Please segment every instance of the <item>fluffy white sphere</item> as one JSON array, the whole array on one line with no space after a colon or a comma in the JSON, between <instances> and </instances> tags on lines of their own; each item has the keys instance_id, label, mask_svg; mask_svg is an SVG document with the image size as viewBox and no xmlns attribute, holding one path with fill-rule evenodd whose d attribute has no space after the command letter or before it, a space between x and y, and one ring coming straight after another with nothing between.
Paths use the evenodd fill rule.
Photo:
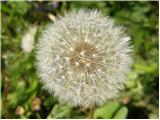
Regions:
<instances>
[{"instance_id":1,"label":"fluffy white sphere","mask_svg":"<svg viewBox=\"0 0 160 120\"><path fill-rule=\"evenodd\" d=\"M119 92L123 87L123 85L126 79L126 74L128 71L132 62L131 56L130 55L131 51L131 47L129 45L130 37L126 35L122 27L116 25L114 21L110 17L105 17L99 12L95 10L89 11L81 10L77 12L71 12L60 18L53 23L55 24L50 24L44 32L38 44L37 51L37 69L40 76L45 89L49 91L52 94L58 97L61 102L70 102L74 106L80 106L86 108L92 107L96 105L101 105L107 100L116 97Z\"/></svg>"}]
</instances>

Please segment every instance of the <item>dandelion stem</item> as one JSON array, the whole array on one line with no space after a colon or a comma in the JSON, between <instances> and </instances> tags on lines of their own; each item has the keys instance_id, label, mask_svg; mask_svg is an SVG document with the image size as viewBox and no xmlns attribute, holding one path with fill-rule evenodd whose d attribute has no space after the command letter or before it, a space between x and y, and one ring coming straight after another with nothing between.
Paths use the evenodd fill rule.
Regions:
<instances>
[{"instance_id":1,"label":"dandelion stem","mask_svg":"<svg viewBox=\"0 0 160 120\"><path fill-rule=\"evenodd\" d=\"M94 111L95 111L95 107L93 107L89 109L88 116L87 118L89 119L93 119Z\"/></svg>"}]
</instances>

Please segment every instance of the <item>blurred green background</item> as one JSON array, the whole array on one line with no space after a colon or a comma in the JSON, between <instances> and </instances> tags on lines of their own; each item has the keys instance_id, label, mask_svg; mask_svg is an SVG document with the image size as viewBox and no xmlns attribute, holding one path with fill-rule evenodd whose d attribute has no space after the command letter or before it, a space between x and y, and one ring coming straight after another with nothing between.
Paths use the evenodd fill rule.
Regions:
<instances>
[{"instance_id":1,"label":"blurred green background","mask_svg":"<svg viewBox=\"0 0 160 120\"><path fill-rule=\"evenodd\" d=\"M128 32L131 36L134 50L134 63L131 71L128 75L128 80L125 85L125 89L119 97L111 101L107 101L103 106L97 107L94 113L94 118L158 118L159 95L158 91L159 87L158 52L159 47L158 34L159 27L158 22L158 1L152 2L143 1L141 2L115 2L117 1L99 2L52 2L54 1L45 2L41 1L33 2L29 1L17 2L6 1L1 2L1 48L2 52L1 57L1 70L2 74L1 89L1 105L2 111L1 118L87 118L88 111L85 111L79 108L73 108L68 105L61 105L56 98L50 95L42 89L42 86L36 73L35 64L35 45L41 34L41 33L47 24L54 21L57 15L64 15L66 11L84 8L99 9L104 15L112 17L119 24L121 24L126 27Z\"/></svg>"}]
</instances>

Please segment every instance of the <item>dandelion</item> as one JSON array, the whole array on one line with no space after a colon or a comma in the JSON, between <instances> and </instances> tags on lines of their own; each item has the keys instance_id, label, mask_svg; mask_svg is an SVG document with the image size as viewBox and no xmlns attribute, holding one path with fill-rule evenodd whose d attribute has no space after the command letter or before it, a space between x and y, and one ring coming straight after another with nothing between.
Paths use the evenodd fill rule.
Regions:
<instances>
[{"instance_id":1,"label":"dandelion","mask_svg":"<svg viewBox=\"0 0 160 120\"><path fill-rule=\"evenodd\" d=\"M37 69L40 77L45 89L50 93L58 97L60 102L64 103L68 102L74 106L80 106L84 108L90 108L96 106L102 105L104 102L117 96L119 92L123 89L123 85L126 79L126 74L129 70L132 62L131 55L131 48L129 44L130 38L124 31L123 27L116 25L112 19L108 17L104 17L99 11L93 10L89 11L81 10L77 12L71 12L60 18L53 23L55 24L50 24L44 32L38 44L37 51Z\"/></svg>"},{"instance_id":2,"label":"dandelion","mask_svg":"<svg viewBox=\"0 0 160 120\"><path fill-rule=\"evenodd\" d=\"M29 28L29 29L23 37L21 42L21 46L22 50L26 53L30 53L34 47L34 38L37 30L37 26L33 26Z\"/></svg>"}]
</instances>

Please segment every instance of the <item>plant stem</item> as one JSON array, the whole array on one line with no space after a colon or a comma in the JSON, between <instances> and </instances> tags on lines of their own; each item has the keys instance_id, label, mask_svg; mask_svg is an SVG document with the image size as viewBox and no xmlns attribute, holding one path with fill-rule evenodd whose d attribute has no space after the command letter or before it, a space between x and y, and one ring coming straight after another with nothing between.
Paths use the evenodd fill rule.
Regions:
<instances>
[{"instance_id":1,"label":"plant stem","mask_svg":"<svg viewBox=\"0 0 160 120\"><path fill-rule=\"evenodd\" d=\"M93 107L89 109L88 116L87 118L89 119L93 119L93 117L95 109L94 107Z\"/></svg>"},{"instance_id":2,"label":"plant stem","mask_svg":"<svg viewBox=\"0 0 160 120\"><path fill-rule=\"evenodd\" d=\"M22 51L20 52L19 52L17 56L15 58L10 64L11 66L14 65L18 58L22 56L21 55L25 52Z\"/></svg>"}]
</instances>

